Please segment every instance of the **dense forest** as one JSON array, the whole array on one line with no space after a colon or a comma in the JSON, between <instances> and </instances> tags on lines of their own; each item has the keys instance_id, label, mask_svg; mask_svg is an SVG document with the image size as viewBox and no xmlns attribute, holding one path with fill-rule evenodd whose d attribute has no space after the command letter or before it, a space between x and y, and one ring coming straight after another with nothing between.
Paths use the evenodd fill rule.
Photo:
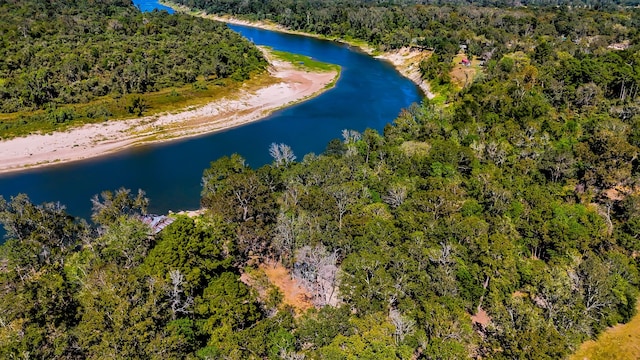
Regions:
<instances>
[{"instance_id":1,"label":"dense forest","mask_svg":"<svg viewBox=\"0 0 640 360\"><path fill-rule=\"evenodd\" d=\"M455 54L460 44L467 44L470 55L478 55L493 51L495 55L519 49L528 49L543 40L570 53L585 47L592 52L601 47L627 39L637 39L640 26L639 9L633 8L608 11L595 11L590 9L565 7L517 8L504 8L446 5L440 6L417 4L398 5L393 2L373 2L361 0L336 1L330 0L299 0L279 1L233 0L223 1L201 0L176 0L175 3L217 14L229 14L253 20L270 20L292 30L299 30L329 36L363 40L384 50L413 45L431 47L440 55Z\"/></svg>"},{"instance_id":2,"label":"dense forest","mask_svg":"<svg viewBox=\"0 0 640 360\"><path fill-rule=\"evenodd\" d=\"M0 101L0 114L47 110L40 118L25 116L23 121L44 121L63 123L77 117L102 119L110 118L113 111L99 102L81 112L63 106L70 104L82 104L106 98L118 98L128 94L144 94L168 88L175 88L201 80L217 80L229 78L240 81L248 78L250 74L266 69L266 62L258 49L245 39L230 30L223 24L183 15L171 15L165 12L142 13L128 0L95 1L83 0L41 1L35 0L0 1ZM0 123L4 130L19 126L21 119L11 119ZM123 103L123 107L133 105L132 112L141 113L140 104Z\"/></svg>"},{"instance_id":3,"label":"dense forest","mask_svg":"<svg viewBox=\"0 0 640 360\"><path fill-rule=\"evenodd\" d=\"M405 110L384 132L344 130L342 140L333 140L322 155L308 154L299 163L289 146L272 145L273 164L251 170L238 155L217 159L204 171L202 197L205 214L195 218L180 216L156 236L140 218L149 202L143 194L120 190L101 194L93 199L93 226L66 213L60 204L33 205L25 195L0 202L0 217L9 235L2 248L0 354L4 357L58 358L359 359L561 358L605 327L632 317L637 298L640 221L637 153L624 122L596 124L592 136L581 136L588 124L561 125L564 141L547 129L520 128L517 124L483 123L440 113L428 103ZM283 294L259 273L257 263L268 260L281 262L307 290L315 308L302 313L282 304ZM253 282L240 281L242 274L252 274Z\"/></svg>"},{"instance_id":4,"label":"dense forest","mask_svg":"<svg viewBox=\"0 0 640 360\"><path fill-rule=\"evenodd\" d=\"M346 130L327 145L325 153L297 157L287 144L273 144L269 149L273 163L253 170L237 155L217 159L203 172L201 203L205 213L192 218L182 215L157 234L143 219L150 199L127 190L107 191L94 197L92 223L72 217L59 203L33 204L26 195L0 200L0 220L7 230L7 241L0 249L0 358L359 359L559 359L608 326L631 319L638 299L640 239L640 81L639 13L635 9L604 12L582 9L504 9L469 7L382 6L357 3L364 11L344 11L343 16L376 16L377 9L394 21L376 23L379 40L367 37L368 27L351 22L323 21L329 29L388 48L411 45L434 49L421 66L426 79L447 89L444 104L426 100L403 111L383 132ZM314 308L304 311L284 304L282 291L269 280L260 264L267 261L280 264L306 289ZM460 45L486 61L472 82L460 89L448 87L452 56L460 51ZM315 15L341 8L334 2L298 3L314 4L305 24L321 24ZM299 18L304 12L294 7L272 13ZM227 13L258 2L227 2ZM396 43L386 41L403 30L409 34Z\"/></svg>"}]
</instances>

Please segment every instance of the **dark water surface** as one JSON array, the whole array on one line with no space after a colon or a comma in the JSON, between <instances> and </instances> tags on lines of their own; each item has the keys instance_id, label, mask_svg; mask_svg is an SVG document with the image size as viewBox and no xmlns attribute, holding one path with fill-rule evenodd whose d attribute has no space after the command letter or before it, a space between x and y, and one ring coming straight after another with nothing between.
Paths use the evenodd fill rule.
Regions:
<instances>
[{"instance_id":1,"label":"dark water surface","mask_svg":"<svg viewBox=\"0 0 640 360\"><path fill-rule=\"evenodd\" d=\"M90 214L90 197L106 189L112 190L121 187L145 190L151 201L150 212L165 213L169 210L194 209L199 207L200 180L203 171L211 161L225 155L240 153L252 167L258 167L272 161L267 150L272 142L289 144L300 160L309 152L321 153L331 139L340 137L344 128L362 131L368 127L380 130L397 116L402 109L421 99L421 91L411 82L402 76L390 65L341 44L304 37L239 26L229 26L259 45L267 45L276 49L307 55L319 60L340 65L342 69L341 77L334 88L311 100L277 112L261 121L226 131L194 138L138 147L122 151L114 155L11 174L0 175L0 194L6 198L21 193L27 193L33 202L58 201L66 205L71 214L87 218ZM156 1L133 1L143 10L152 10Z\"/></svg>"}]
</instances>

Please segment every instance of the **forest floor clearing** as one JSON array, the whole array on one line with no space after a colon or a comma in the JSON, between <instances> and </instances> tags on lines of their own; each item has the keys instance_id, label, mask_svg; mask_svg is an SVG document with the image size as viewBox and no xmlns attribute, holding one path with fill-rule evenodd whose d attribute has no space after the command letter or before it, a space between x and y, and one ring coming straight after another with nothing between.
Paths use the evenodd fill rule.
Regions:
<instances>
[{"instance_id":1,"label":"forest floor clearing","mask_svg":"<svg viewBox=\"0 0 640 360\"><path fill-rule=\"evenodd\" d=\"M272 284L276 286L282 293L284 297L283 304L290 305L296 309L297 313L301 313L313 307L310 295L305 288L300 285L296 280L291 277L287 269L279 263L267 263L260 266Z\"/></svg>"},{"instance_id":2,"label":"forest floor clearing","mask_svg":"<svg viewBox=\"0 0 640 360\"><path fill-rule=\"evenodd\" d=\"M459 89L464 88L471 84L476 76L479 72L480 68L480 60L472 57L467 57L464 53L460 52L452 59L454 66L450 72L451 82ZM465 64L462 62L466 59L469 63Z\"/></svg>"},{"instance_id":3,"label":"forest floor clearing","mask_svg":"<svg viewBox=\"0 0 640 360\"><path fill-rule=\"evenodd\" d=\"M268 291L269 287L276 287L282 295L282 304L292 306L298 316L314 306L311 300L311 296L308 291L291 276L289 272L281 263L273 261L268 261L259 264L257 269L242 274L241 281L255 289L263 301L268 298Z\"/></svg>"},{"instance_id":4,"label":"forest floor clearing","mask_svg":"<svg viewBox=\"0 0 640 360\"><path fill-rule=\"evenodd\" d=\"M597 340L590 340L582 343L578 351L571 356L568 360L625 360L640 359L640 301L638 301L637 306L638 313L626 324L620 324L609 328L599 336Z\"/></svg>"},{"instance_id":5,"label":"forest floor clearing","mask_svg":"<svg viewBox=\"0 0 640 360\"><path fill-rule=\"evenodd\" d=\"M281 25L264 21L253 21L245 20L229 16L221 16L191 9L185 6L176 4L169 1L160 1L160 3L175 10L175 11L231 24L254 27L267 30L299 35L343 43L358 48L364 52L377 58L385 60L389 62L404 76L416 84L424 93L427 98L431 99L435 98L436 94L432 93L429 84L422 79L419 66L421 60L431 55L432 52L408 47L385 52L380 52L366 42L352 39L346 39L335 37L329 37L316 34L292 30L288 29Z\"/></svg>"},{"instance_id":6,"label":"forest floor clearing","mask_svg":"<svg viewBox=\"0 0 640 360\"><path fill-rule=\"evenodd\" d=\"M318 68L315 63L306 68L297 61L293 64L281 54L266 52L270 62L270 73L258 79L250 80L237 91L201 106L191 106L181 110L133 119L116 121L112 120L101 123L84 125L64 131L45 134L36 134L0 141L0 173L16 171L24 169L85 159L107 154L133 146L201 135L239 126L262 119L277 110L311 98L332 87L339 76L339 68L325 69Z\"/></svg>"}]
</instances>

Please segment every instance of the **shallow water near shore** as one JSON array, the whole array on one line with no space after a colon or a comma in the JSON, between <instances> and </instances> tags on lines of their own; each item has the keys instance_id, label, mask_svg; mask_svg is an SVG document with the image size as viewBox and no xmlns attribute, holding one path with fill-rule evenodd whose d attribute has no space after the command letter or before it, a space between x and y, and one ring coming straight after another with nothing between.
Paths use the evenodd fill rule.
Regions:
<instances>
[{"instance_id":1,"label":"shallow water near shore","mask_svg":"<svg viewBox=\"0 0 640 360\"><path fill-rule=\"evenodd\" d=\"M200 182L202 172L211 161L223 156L238 153L254 168L272 162L267 149L272 142L289 144L300 161L308 152L321 153L331 139L340 137L342 128L362 131L369 127L381 131L387 123L392 122L402 109L421 100L422 93L411 81L403 77L388 63L371 57L343 44L296 35L286 34L235 25L229 26L258 45L270 46L275 49L307 55L321 61L337 64L342 67L341 77L334 88L313 99L279 111L260 121L221 132L158 144L146 145L124 150L112 155L71 163L0 175L0 194L6 198L24 192L36 203L52 201L64 204L72 215L89 218L91 210L90 197L104 190L113 190L121 187L145 190L150 200L150 212L159 213L199 208ZM156 1L133 1L143 10L151 10Z\"/></svg>"}]
</instances>

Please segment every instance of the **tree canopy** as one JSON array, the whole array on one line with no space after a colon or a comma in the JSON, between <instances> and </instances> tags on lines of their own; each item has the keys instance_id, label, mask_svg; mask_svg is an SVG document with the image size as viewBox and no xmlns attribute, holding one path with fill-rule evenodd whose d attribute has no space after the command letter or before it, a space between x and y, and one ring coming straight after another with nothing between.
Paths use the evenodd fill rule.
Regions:
<instances>
[{"instance_id":1,"label":"tree canopy","mask_svg":"<svg viewBox=\"0 0 640 360\"><path fill-rule=\"evenodd\" d=\"M253 170L239 154L215 160L203 171L201 203L205 214L192 218L175 215L173 223L155 236L141 219L149 202L143 194L122 189L93 197L95 226L69 215L59 203L33 204L26 195L0 200L0 220L7 230L7 242L0 247L0 351L2 357L64 358L313 359L432 359L437 358L558 359L572 352L580 342L596 336L606 327L632 318L638 302L640 237L640 140L638 18L636 10L597 12L590 10L465 8L386 4L383 12L397 12L396 24L415 12L419 23L404 28L462 35L458 21L474 19L478 33L464 35L470 51L489 50L481 76L442 98L407 107L384 131L344 129L322 154L308 154L299 159L287 144L274 144L264 152L273 155L274 163ZM262 272L264 262L281 264L308 296L311 309L302 311L284 303L282 291ZM426 79L445 78L451 67L448 50L438 50L422 65ZM340 6L317 1L310 17ZM630 41L626 50L609 49L607 44L612 41ZM577 27L579 16L600 20ZM449 49L447 42L437 42L436 49ZM366 10L379 5L356 2ZM446 40L459 49L460 39ZM277 16L301 14L292 9ZM356 31L358 27L345 25L343 30Z\"/></svg>"},{"instance_id":2,"label":"tree canopy","mask_svg":"<svg viewBox=\"0 0 640 360\"><path fill-rule=\"evenodd\" d=\"M0 121L0 134L11 134L12 129L21 126L21 120L28 122L47 122L60 125L78 118L94 121L111 118L116 105L139 117L146 109L145 101L141 96L126 97L130 94L139 95L206 81L217 82L227 79L241 81L266 68L266 61L256 47L223 24L180 14L169 14L163 11L141 12L128 0L93 1L83 0L41 1L34 0L0 1L0 15L3 20L0 26L0 114L19 114L20 119ZM110 105L107 100L122 99L119 104ZM69 107L73 104L90 104L83 107Z\"/></svg>"}]
</instances>

